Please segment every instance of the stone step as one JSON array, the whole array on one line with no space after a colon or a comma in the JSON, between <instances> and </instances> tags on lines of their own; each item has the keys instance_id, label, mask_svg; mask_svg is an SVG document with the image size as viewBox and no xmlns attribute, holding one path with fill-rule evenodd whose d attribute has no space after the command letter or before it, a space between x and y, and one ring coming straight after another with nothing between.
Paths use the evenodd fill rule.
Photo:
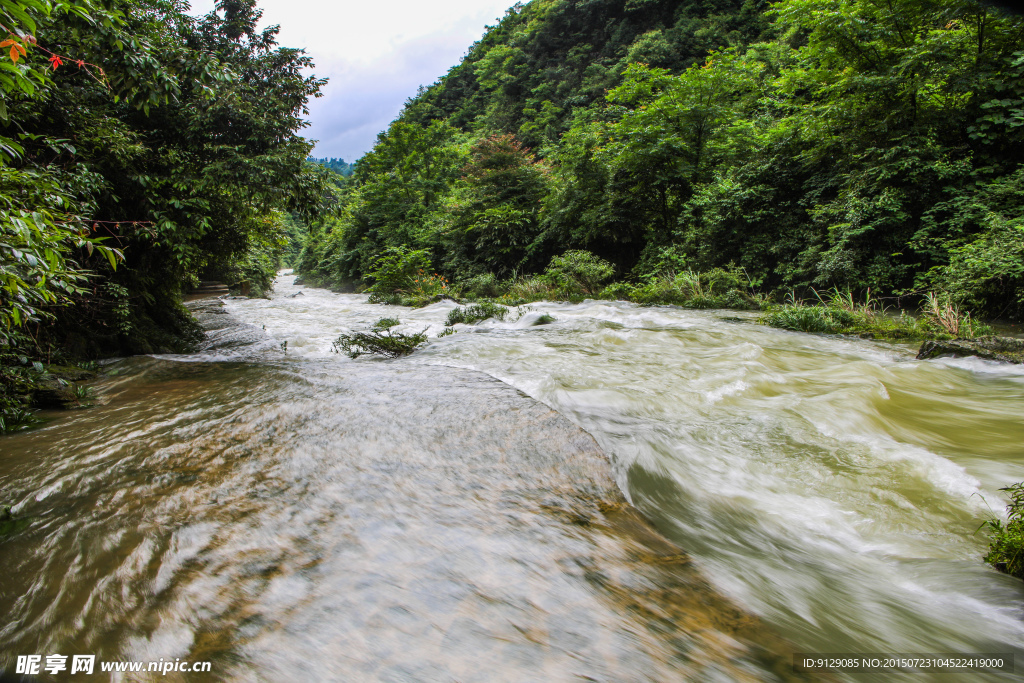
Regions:
<instances>
[{"instance_id":1,"label":"stone step","mask_svg":"<svg viewBox=\"0 0 1024 683\"><path fill-rule=\"evenodd\" d=\"M229 287L223 283L215 281L201 281L199 286L186 295L185 300L193 300L220 296L230 294Z\"/></svg>"}]
</instances>

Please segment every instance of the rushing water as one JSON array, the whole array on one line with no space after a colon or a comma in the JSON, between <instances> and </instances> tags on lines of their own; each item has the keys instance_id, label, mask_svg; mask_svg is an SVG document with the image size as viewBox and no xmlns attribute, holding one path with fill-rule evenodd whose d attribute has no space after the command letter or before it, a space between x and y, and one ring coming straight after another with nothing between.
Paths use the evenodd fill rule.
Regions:
<instances>
[{"instance_id":1,"label":"rushing water","mask_svg":"<svg viewBox=\"0 0 1024 683\"><path fill-rule=\"evenodd\" d=\"M216 678L244 680L792 680L792 652L1015 653L1024 667L1024 584L984 566L981 523L1004 505L998 488L1024 478L1024 369L974 360L915 361L910 347L782 332L756 325L750 316L605 302L535 304L517 320L485 321L437 339L452 302L416 310L367 304L366 298L295 286L285 274L271 300L229 300L225 308L243 327L210 309L211 346L199 355L125 360L98 387L103 405L1 441L0 490L30 526L3 541L1 603L10 615L0 631L3 656L66 650L115 658L212 660ZM365 328L383 316L400 318L403 331L428 330L430 343L405 360L348 359L329 351L338 333ZM651 527L620 499L620 490L657 528ZM541 312L554 316L553 324L533 325Z\"/></svg>"}]
</instances>

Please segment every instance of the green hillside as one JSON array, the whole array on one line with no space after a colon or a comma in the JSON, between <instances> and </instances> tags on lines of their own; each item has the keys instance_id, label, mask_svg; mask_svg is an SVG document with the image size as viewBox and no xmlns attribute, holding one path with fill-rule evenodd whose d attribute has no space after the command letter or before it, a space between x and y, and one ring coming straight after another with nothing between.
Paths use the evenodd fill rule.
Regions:
<instances>
[{"instance_id":1,"label":"green hillside","mask_svg":"<svg viewBox=\"0 0 1024 683\"><path fill-rule=\"evenodd\" d=\"M942 293L949 300L991 315L1020 315L1024 298L1024 189L1020 167L1024 138L1024 21L973 1L893 0L823 0L670 2L666 0L536 0L508 11L447 75L415 96L360 163L346 191L341 217L313 227L298 267L308 281L340 287L368 286L379 257L423 250L430 268L454 283L519 277L543 271L556 255L583 249L615 265L615 279L637 287L674 274L729 274L763 293L833 288L888 294ZM628 291L618 284L607 295Z\"/></svg>"}]
</instances>

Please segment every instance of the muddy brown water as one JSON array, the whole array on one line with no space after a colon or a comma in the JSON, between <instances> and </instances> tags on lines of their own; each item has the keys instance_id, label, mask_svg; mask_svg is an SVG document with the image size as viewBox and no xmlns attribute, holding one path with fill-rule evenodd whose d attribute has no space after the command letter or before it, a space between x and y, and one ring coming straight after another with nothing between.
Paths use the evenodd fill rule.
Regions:
<instances>
[{"instance_id":1,"label":"muddy brown water","mask_svg":"<svg viewBox=\"0 0 1024 683\"><path fill-rule=\"evenodd\" d=\"M0 438L0 495L28 525L0 540L0 661L10 671L17 654L96 654L99 660L209 660L211 674L113 675L114 680L563 681L787 681L813 678L792 668L793 652L1021 652L1023 586L981 564L985 540L972 532L998 503L998 486L1024 478L1024 373L973 361L913 362L910 348L779 332L722 314L612 303L540 304L506 320L457 327L457 334L436 339L451 303L415 310L369 305L364 297L302 288L283 276L272 299L198 303L211 335L206 350L194 355L134 358L114 363L96 387L100 406L52 416L45 428ZM401 318L405 330L429 329L431 343L408 359L350 361L329 351L339 331L363 328L383 315ZM847 680L965 680L954 675L837 674ZM532 326L540 312L556 317L552 325ZM104 680L100 673L58 680ZM970 680L1013 680L995 673Z\"/></svg>"},{"instance_id":2,"label":"muddy brown water","mask_svg":"<svg viewBox=\"0 0 1024 683\"><path fill-rule=\"evenodd\" d=\"M678 547L666 540L626 502L611 476L608 460L589 435L543 404L482 373L439 367L380 364L347 367L340 375L332 364L306 364L300 376L286 363L187 363L141 357L116 364L99 407L58 418L46 428L4 439L3 492L31 526L3 541L1 598L7 615L0 634L6 660L15 654L90 653L102 660L210 660L212 680L290 680L550 681L555 680L760 680L767 671L792 680L788 645L756 619L713 590Z\"/></svg>"}]
</instances>

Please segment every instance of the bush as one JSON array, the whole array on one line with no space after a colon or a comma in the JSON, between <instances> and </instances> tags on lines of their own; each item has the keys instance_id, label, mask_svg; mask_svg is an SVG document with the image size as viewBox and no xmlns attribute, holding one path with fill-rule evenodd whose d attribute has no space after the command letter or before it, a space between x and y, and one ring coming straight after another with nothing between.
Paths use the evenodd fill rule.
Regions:
<instances>
[{"instance_id":1,"label":"bush","mask_svg":"<svg viewBox=\"0 0 1024 683\"><path fill-rule=\"evenodd\" d=\"M403 301L402 295L398 293L387 293L371 292L368 299L368 302L373 304L396 305L402 305Z\"/></svg>"},{"instance_id":2,"label":"bush","mask_svg":"<svg viewBox=\"0 0 1024 683\"><path fill-rule=\"evenodd\" d=\"M557 292L548 281L540 277L522 277L512 282L505 294L501 298L502 303L509 305L519 305L527 302L557 298Z\"/></svg>"},{"instance_id":3,"label":"bush","mask_svg":"<svg viewBox=\"0 0 1024 683\"><path fill-rule=\"evenodd\" d=\"M540 279L552 285L557 292L567 295L594 295L600 290L600 286L612 277L615 268L608 262L587 251L573 250L552 258L551 262Z\"/></svg>"},{"instance_id":4,"label":"bush","mask_svg":"<svg viewBox=\"0 0 1024 683\"><path fill-rule=\"evenodd\" d=\"M747 293L742 271L715 268L704 273L688 270L677 273L670 272L657 276L652 276L644 283L627 292L627 298L638 303L649 304L665 303L700 309L725 308L756 310L762 305L757 298Z\"/></svg>"},{"instance_id":5,"label":"bush","mask_svg":"<svg viewBox=\"0 0 1024 683\"><path fill-rule=\"evenodd\" d=\"M948 299L994 315L1010 314L1019 316L1024 310L1024 218L1008 219L992 212L986 219L983 232L973 241L950 251L948 265L934 268L927 275L928 284L948 292Z\"/></svg>"},{"instance_id":6,"label":"bush","mask_svg":"<svg viewBox=\"0 0 1024 683\"><path fill-rule=\"evenodd\" d=\"M508 286L500 281L493 273L488 273L475 276L465 281L462 286L462 290L463 296L470 299L489 298L496 298L507 292Z\"/></svg>"},{"instance_id":7,"label":"bush","mask_svg":"<svg viewBox=\"0 0 1024 683\"><path fill-rule=\"evenodd\" d=\"M636 287L628 283L622 282L616 282L609 285L600 291L597 298L611 300L632 300Z\"/></svg>"},{"instance_id":8,"label":"bush","mask_svg":"<svg viewBox=\"0 0 1024 683\"><path fill-rule=\"evenodd\" d=\"M1007 506L1008 518L1005 525L998 519L989 520L983 525L988 527L990 538L989 551L984 559L1000 571L1016 577L1024 579L1024 482L1000 489L1010 494L1010 501Z\"/></svg>"},{"instance_id":9,"label":"bush","mask_svg":"<svg viewBox=\"0 0 1024 683\"><path fill-rule=\"evenodd\" d=\"M404 247L389 247L374 261L374 268L369 275L375 281L368 291L379 294L390 294L408 292L413 289L419 274L431 268L430 258L426 250L412 250Z\"/></svg>"},{"instance_id":10,"label":"bush","mask_svg":"<svg viewBox=\"0 0 1024 683\"><path fill-rule=\"evenodd\" d=\"M350 335L341 334L332 346L332 351L336 353L344 352L351 358L355 359L364 354L376 354L391 358L399 357L411 354L417 347L427 341L427 336L424 331L410 335L393 332L392 328L401 323L395 318L382 318L372 326L368 332L357 332Z\"/></svg>"},{"instance_id":11,"label":"bush","mask_svg":"<svg viewBox=\"0 0 1024 683\"><path fill-rule=\"evenodd\" d=\"M450 292L447 279L437 274L429 274L431 267L430 258L426 250L412 250L403 246L387 248L374 262L374 270L369 274L375 281L369 288L371 303L420 307L449 296Z\"/></svg>"},{"instance_id":12,"label":"bush","mask_svg":"<svg viewBox=\"0 0 1024 683\"><path fill-rule=\"evenodd\" d=\"M490 318L494 318L503 321L509 312L505 306L491 302L483 302L466 307L453 309L449 314L445 323L446 328L459 323L470 324Z\"/></svg>"},{"instance_id":13,"label":"bush","mask_svg":"<svg viewBox=\"0 0 1024 683\"><path fill-rule=\"evenodd\" d=\"M825 334L841 334L853 328L856 318L849 312L841 309L818 305L807 305L800 302L771 309L760 318L759 322L771 326L796 331Z\"/></svg>"}]
</instances>

